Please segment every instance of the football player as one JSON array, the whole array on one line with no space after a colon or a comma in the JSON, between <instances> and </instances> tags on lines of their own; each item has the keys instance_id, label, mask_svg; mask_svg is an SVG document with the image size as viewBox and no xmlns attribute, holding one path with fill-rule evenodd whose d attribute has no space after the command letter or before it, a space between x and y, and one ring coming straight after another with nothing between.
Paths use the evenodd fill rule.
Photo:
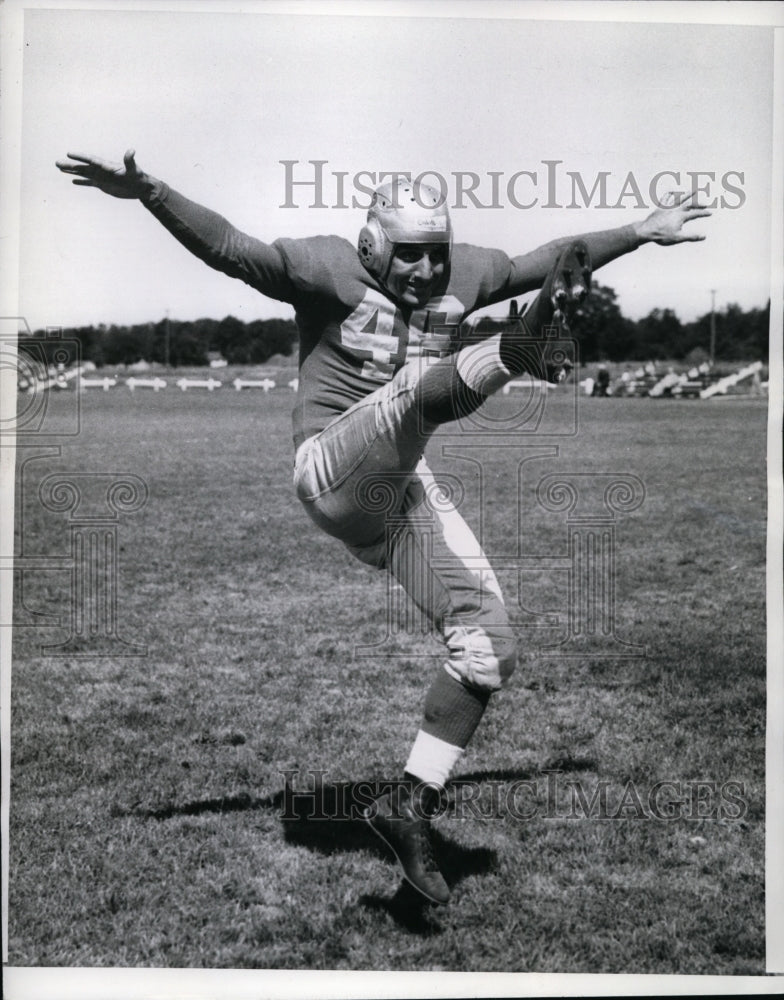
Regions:
<instances>
[{"instance_id":1,"label":"football player","mask_svg":"<svg viewBox=\"0 0 784 1000\"><path fill-rule=\"evenodd\" d=\"M674 198L638 223L573 239L558 239L520 257L454 242L450 217L439 191L400 178L377 189L356 246L334 235L260 242L138 168L131 149L121 165L76 153L56 165L79 185L96 187L114 197L138 199L186 248L214 268L242 280L265 295L294 305L300 338L299 385L293 416L295 491L312 520L363 562L390 571L443 637L447 658L426 693L422 720L397 790L379 797L365 815L371 827L394 851L409 882L429 901L444 904L450 891L433 855L429 821L439 808L441 791L480 722L491 695L502 687L515 668L517 651L498 583L475 537L444 491L439 490L423 457L427 441L439 425L469 415L506 382L526 372L556 382L565 375L565 362L538 337L544 326L565 325L589 289L591 271L650 241L665 245L705 238L682 230L685 222L711 214L690 196ZM521 324L470 342L461 341L460 324L473 310L541 288Z\"/></svg>"}]
</instances>

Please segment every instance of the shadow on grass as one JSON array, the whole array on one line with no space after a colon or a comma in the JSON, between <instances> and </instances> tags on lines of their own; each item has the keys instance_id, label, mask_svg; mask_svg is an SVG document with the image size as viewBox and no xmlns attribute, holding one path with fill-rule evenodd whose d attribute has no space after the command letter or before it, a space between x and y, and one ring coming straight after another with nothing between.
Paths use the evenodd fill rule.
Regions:
<instances>
[{"instance_id":1,"label":"shadow on grass","mask_svg":"<svg viewBox=\"0 0 784 1000\"><path fill-rule=\"evenodd\" d=\"M394 854L371 830L364 819L360 818L362 808L368 804L366 798L357 795L358 787L366 797L368 783L342 783L333 785L323 784L318 802L319 814L313 816L313 802L309 796L289 799L282 822L286 841L326 855L351 851L370 851L398 866ZM371 910L386 912L402 929L425 937L440 933L442 929L434 914L437 910L404 880L393 897L366 894L360 897L359 904ZM483 848L468 848L447 839L435 828L432 833L434 850L441 870L450 888L466 877L486 873L496 868L497 858L495 851ZM283 792L275 798L283 805Z\"/></svg>"},{"instance_id":2,"label":"shadow on grass","mask_svg":"<svg viewBox=\"0 0 784 1000\"><path fill-rule=\"evenodd\" d=\"M367 894L360 897L359 903L369 910L386 913L403 929L423 937L429 937L442 933L443 927L436 917L437 909L403 880L394 896L388 897Z\"/></svg>"},{"instance_id":3,"label":"shadow on grass","mask_svg":"<svg viewBox=\"0 0 784 1000\"><path fill-rule=\"evenodd\" d=\"M518 768L505 768L471 772L456 775L445 784L447 792L461 783L491 781L499 782L530 781L550 772L556 771L565 773L585 771L597 771L599 766L597 759L591 756L574 755L568 750L549 759L540 767L526 770Z\"/></svg>"},{"instance_id":4,"label":"shadow on grass","mask_svg":"<svg viewBox=\"0 0 784 1000\"><path fill-rule=\"evenodd\" d=\"M344 782L319 785L318 796L286 789L265 797L255 797L247 793L231 796L200 800L148 810L130 809L123 814L164 821L175 817L254 810L273 811L279 816L286 842L326 855L356 851L369 851L397 865L393 853L371 830L362 817L362 811L369 803L368 792L371 782ZM360 898L360 904L372 910L384 910L399 925L410 932L426 936L441 932L441 927L433 915L435 908L404 881L392 898L366 894ZM466 847L445 838L438 829L433 829L433 845L445 880L451 888L468 876L485 874L493 870L498 862L496 852L490 849Z\"/></svg>"},{"instance_id":5,"label":"shadow on grass","mask_svg":"<svg viewBox=\"0 0 784 1000\"><path fill-rule=\"evenodd\" d=\"M362 830L361 812L370 802L368 789L375 789L379 795L389 783L361 782L323 783L317 791L301 792L289 788L265 797L257 797L245 792L230 796L223 796L152 808L140 808L139 802L127 807L116 805L112 807L112 815L164 820L176 817L255 810L274 811L280 814L284 825L293 823L302 834L302 823L332 820L341 824L335 832L335 840L343 840L347 834L343 828L346 824L359 823ZM550 770L568 771L591 770L596 769L596 761L591 758L583 758L566 756L551 759L543 768L526 770L515 768L484 770L457 775L446 783L447 794L460 784L469 782L531 780Z\"/></svg>"},{"instance_id":6,"label":"shadow on grass","mask_svg":"<svg viewBox=\"0 0 784 1000\"><path fill-rule=\"evenodd\" d=\"M139 808L137 804L127 808L114 806L111 813L116 816L134 816L147 819L165 820L180 816L194 816L212 813L224 813L274 807L273 796L261 800L247 793L242 793L233 796L226 796L183 803L179 805L168 805L153 809ZM281 800L283 792L278 794Z\"/></svg>"}]
</instances>

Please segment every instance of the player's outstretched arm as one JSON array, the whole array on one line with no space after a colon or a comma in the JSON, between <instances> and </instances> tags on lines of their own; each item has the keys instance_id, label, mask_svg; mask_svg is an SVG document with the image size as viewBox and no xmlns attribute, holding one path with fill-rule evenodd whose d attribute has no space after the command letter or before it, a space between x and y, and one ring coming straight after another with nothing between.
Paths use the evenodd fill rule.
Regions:
<instances>
[{"instance_id":1,"label":"player's outstretched arm","mask_svg":"<svg viewBox=\"0 0 784 1000\"><path fill-rule=\"evenodd\" d=\"M710 211L697 203L695 193L685 195L671 193L662 198L662 207L655 210L644 220L617 228L556 239L526 254L513 258L509 283L490 301L496 301L540 288L550 270L566 246L578 239L585 242L590 254L594 271L649 242L667 245L705 240L705 235L683 230L684 225L692 220L712 215Z\"/></svg>"},{"instance_id":2,"label":"player's outstretched arm","mask_svg":"<svg viewBox=\"0 0 784 1000\"><path fill-rule=\"evenodd\" d=\"M125 154L123 164L113 163L94 156L77 153L67 153L68 160L57 160L56 165L61 172L74 176L74 185L94 187L114 197L128 199L138 199L150 194L156 181L137 167L135 160L135 150L129 149Z\"/></svg>"},{"instance_id":3,"label":"player's outstretched arm","mask_svg":"<svg viewBox=\"0 0 784 1000\"><path fill-rule=\"evenodd\" d=\"M136 164L134 149L129 149L125 154L123 164L113 163L91 155L68 153L68 160L56 161L59 171L74 176L74 185L94 187L114 197L126 199L138 199L172 234L187 249L214 269L244 281L264 294L285 301L291 301L292 287L280 254L276 249L238 230L219 214L184 197L163 182L140 170Z\"/></svg>"}]
</instances>

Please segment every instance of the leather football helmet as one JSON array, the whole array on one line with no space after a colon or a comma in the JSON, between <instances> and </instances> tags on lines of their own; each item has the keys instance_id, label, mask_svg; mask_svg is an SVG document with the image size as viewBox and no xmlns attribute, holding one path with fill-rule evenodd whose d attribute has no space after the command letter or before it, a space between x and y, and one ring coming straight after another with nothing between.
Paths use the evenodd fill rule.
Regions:
<instances>
[{"instance_id":1,"label":"leather football helmet","mask_svg":"<svg viewBox=\"0 0 784 1000\"><path fill-rule=\"evenodd\" d=\"M383 284L389 272L391 260L397 246L408 244L445 244L448 265L452 242L452 228L448 210L441 192L427 185L398 178L378 187L373 195L366 222L359 235L358 252L360 260L369 273Z\"/></svg>"}]
</instances>

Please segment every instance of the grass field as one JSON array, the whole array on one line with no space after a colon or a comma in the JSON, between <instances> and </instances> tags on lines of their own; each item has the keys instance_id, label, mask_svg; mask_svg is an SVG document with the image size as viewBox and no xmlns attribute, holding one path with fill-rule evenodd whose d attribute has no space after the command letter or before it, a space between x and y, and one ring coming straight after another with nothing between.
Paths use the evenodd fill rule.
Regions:
<instances>
[{"instance_id":1,"label":"grass field","mask_svg":"<svg viewBox=\"0 0 784 1000\"><path fill-rule=\"evenodd\" d=\"M422 906L402 887L389 857L360 822L309 818L300 801L284 819L283 771L322 771L327 805L356 784L398 778L419 722L426 684L440 662L434 639L397 632L374 656L355 653L385 637L386 581L312 526L292 495L289 394L115 391L84 394L79 437L19 452L24 466L17 506L23 554L69 557L69 515L43 509L37 487L52 471L137 475L150 489L145 507L117 521L120 634L147 647L145 656L96 655L89 643L64 655L43 655L40 646L66 638L66 628L18 627L13 668L9 958L10 965L760 974L764 971L765 401L579 400L579 435L556 436L573 418L567 398L551 403L541 434L516 448L486 450L482 497L474 462L442 454L462 441L448 428L431 442L430 464L464 480L464 516L482 531L488 552L508 557L499 574L520 632L522 664L506 691L495 699L460 769L485 805L517 784L528 810L486 810L437 820L438 844L454 900L443 910ZM566 549L567 518L536 503L535 484L550 472L628 472L645 484L644 505L616 519L616 633L647 651L637 659L544 656L542 647L563 637L564 573L526 573L517 599L517 507L521 510L526 555L562 556ZM56 569L26 572L18 597L20 622L37 612L69 618L69 574ZM604 788L614 817L569 814L576 787L588 798ZM558 446L558 457L532 459L518 494L517 463L530 445ZM650 795L665 780L668 798L681 798L670 819L651 814ZM557 627L528 629L526 610L560 612ZM496 418L517 405L512 395L492 401ZM71 406L65 394L50 399L52 420Z\"/></svg>"}]
</instances>

